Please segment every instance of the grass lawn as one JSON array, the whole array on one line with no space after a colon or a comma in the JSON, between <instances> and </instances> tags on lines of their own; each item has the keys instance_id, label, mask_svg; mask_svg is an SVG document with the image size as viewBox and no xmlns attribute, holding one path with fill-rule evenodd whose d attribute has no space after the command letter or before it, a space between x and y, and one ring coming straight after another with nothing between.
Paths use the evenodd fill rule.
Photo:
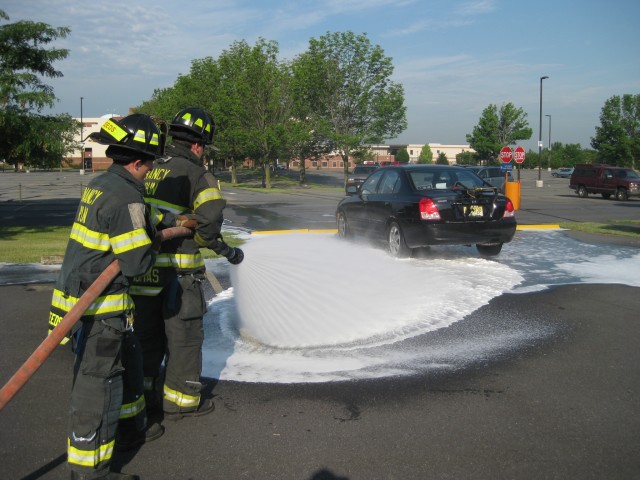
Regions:
<instances>
[{"instance_id":1,"label":"grass lawn","mask_svg":"<svg viewBox=\"0 0 640 480\"><path fill-rule=\"evenodd\" d=\"M606 223L578 222L561 222L560 225L563 228L587 233L626 236L636 238L640 238L640 220L617 220Z\"/></svg>"},{"instance_id":2,"label":"grass lawn","mask_svg":"<svg viewBox=\"0 0 640 480\"><path fill-rule=\"evenodd\" d=\"M70 232L70 227L5 227L0 232L0 262L11 263L41 263L43 257L62 256L64 255ZM230 234L224 234L225 242L232 246L238 246L244 242ZM209 249L201 249L204 258L214 258L218 256Z\"/></svg>"}]
</instances>

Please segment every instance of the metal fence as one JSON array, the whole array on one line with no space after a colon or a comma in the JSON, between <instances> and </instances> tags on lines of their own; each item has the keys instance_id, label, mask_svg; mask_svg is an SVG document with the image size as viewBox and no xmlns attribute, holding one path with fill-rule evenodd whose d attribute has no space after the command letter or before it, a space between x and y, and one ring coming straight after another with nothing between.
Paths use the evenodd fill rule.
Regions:
<instances>
[{"instance_id":1,"label":"metal fence","mask_svg":"<svg viewBox=\"0 0 640 480\"><path fill-rule=\"evenodd\" d=\"M84 189L91 179L101 173L92 173L82 174L76 170L68 171L49 171L21 172L5 171L0 173L0 201L24 201L50 199L80 198Z\"/></svg>"}]
</instances>

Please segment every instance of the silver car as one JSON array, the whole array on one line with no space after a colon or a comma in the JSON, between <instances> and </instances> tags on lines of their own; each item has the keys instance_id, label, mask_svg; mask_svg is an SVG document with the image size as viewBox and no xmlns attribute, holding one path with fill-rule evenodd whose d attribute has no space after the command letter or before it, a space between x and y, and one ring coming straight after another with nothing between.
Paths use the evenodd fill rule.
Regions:
<instances>
[{"instance_id":1,"label":"silver car","mask_svg":"<svg viewBox=\"0 0 640 480\"><path fill-rule=\"evenodd\" d=\"M500 192L504 193L505 177L510 182L514 181L511 172L504 173L500 166L464 166L474 172L482 179L494 187L498 188Z\"/></svg>"}]
</instances>

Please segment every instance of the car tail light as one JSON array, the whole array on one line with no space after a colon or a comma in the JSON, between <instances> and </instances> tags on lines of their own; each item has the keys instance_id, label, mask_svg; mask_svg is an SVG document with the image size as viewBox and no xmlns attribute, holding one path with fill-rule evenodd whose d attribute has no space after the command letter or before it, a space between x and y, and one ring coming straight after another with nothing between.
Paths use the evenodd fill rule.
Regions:
<instances>
[{"instance_id":1,"label":"car tail light","mask_svg":"<svg viewBox=\"0 0 640 480\"><path fill-rule=\"evenodd\" d=\"M513 204L511 200L507 200L507 201L504 214L503 213L503 218L508 218L515 217L515 209Z\"/></svg>"},{"instance_id":2,"label":"car tail light","mask_svg":"<svg viewBox=\"0 0 640 480\"><path fill-rule=\"evenodd\" d=\"M441 218L439 211L437 207L431 198L422 198L419 203L419 207L420 215L421 219L426 220L440 220Z\"/></svg>"}]
</instances>

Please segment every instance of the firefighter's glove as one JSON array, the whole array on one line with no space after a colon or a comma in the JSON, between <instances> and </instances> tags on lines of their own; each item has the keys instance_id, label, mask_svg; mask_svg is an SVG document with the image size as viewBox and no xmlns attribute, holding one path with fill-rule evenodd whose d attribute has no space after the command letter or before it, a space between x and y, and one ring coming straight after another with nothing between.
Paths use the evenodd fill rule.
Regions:
<instances>
[{"instance_id":1,"label":"firefighter's glove","mask_svg":"<svg viewBox=\"0 0 640 480\"><path fill-rule=\"evenodd\" d=\"M197 225L197 222L194 215L178 215L176 221L176 226L179 227L185 227L191 229L195 229Z\"/></svg>"},{"instance_id":2,"label":"firefighter's glove","mask_svg":"<svg viewBox=\"0 0 640 480\"><path fill-rule=\"evenodd\" d=\"M230 263L234 265L237 265L242 262L244 258L244 254L242 250L241 249L236 247L237 248L229 248L229 253L225 256L229 262Z\"/></svg>"},{"instance_id":3,"label":"firefighter's glove","mask_svg":"<svg viewBox=\"0 0 640 480\"><path fill-rule=\"evenodd\" d=\"M236 265L242 262L244 258L244 254L242 250L238 248L229 247L227 244L220 240L220 247L216 250L218 254L225 257L231 264Z\"/></svg>"}]
</instances>

